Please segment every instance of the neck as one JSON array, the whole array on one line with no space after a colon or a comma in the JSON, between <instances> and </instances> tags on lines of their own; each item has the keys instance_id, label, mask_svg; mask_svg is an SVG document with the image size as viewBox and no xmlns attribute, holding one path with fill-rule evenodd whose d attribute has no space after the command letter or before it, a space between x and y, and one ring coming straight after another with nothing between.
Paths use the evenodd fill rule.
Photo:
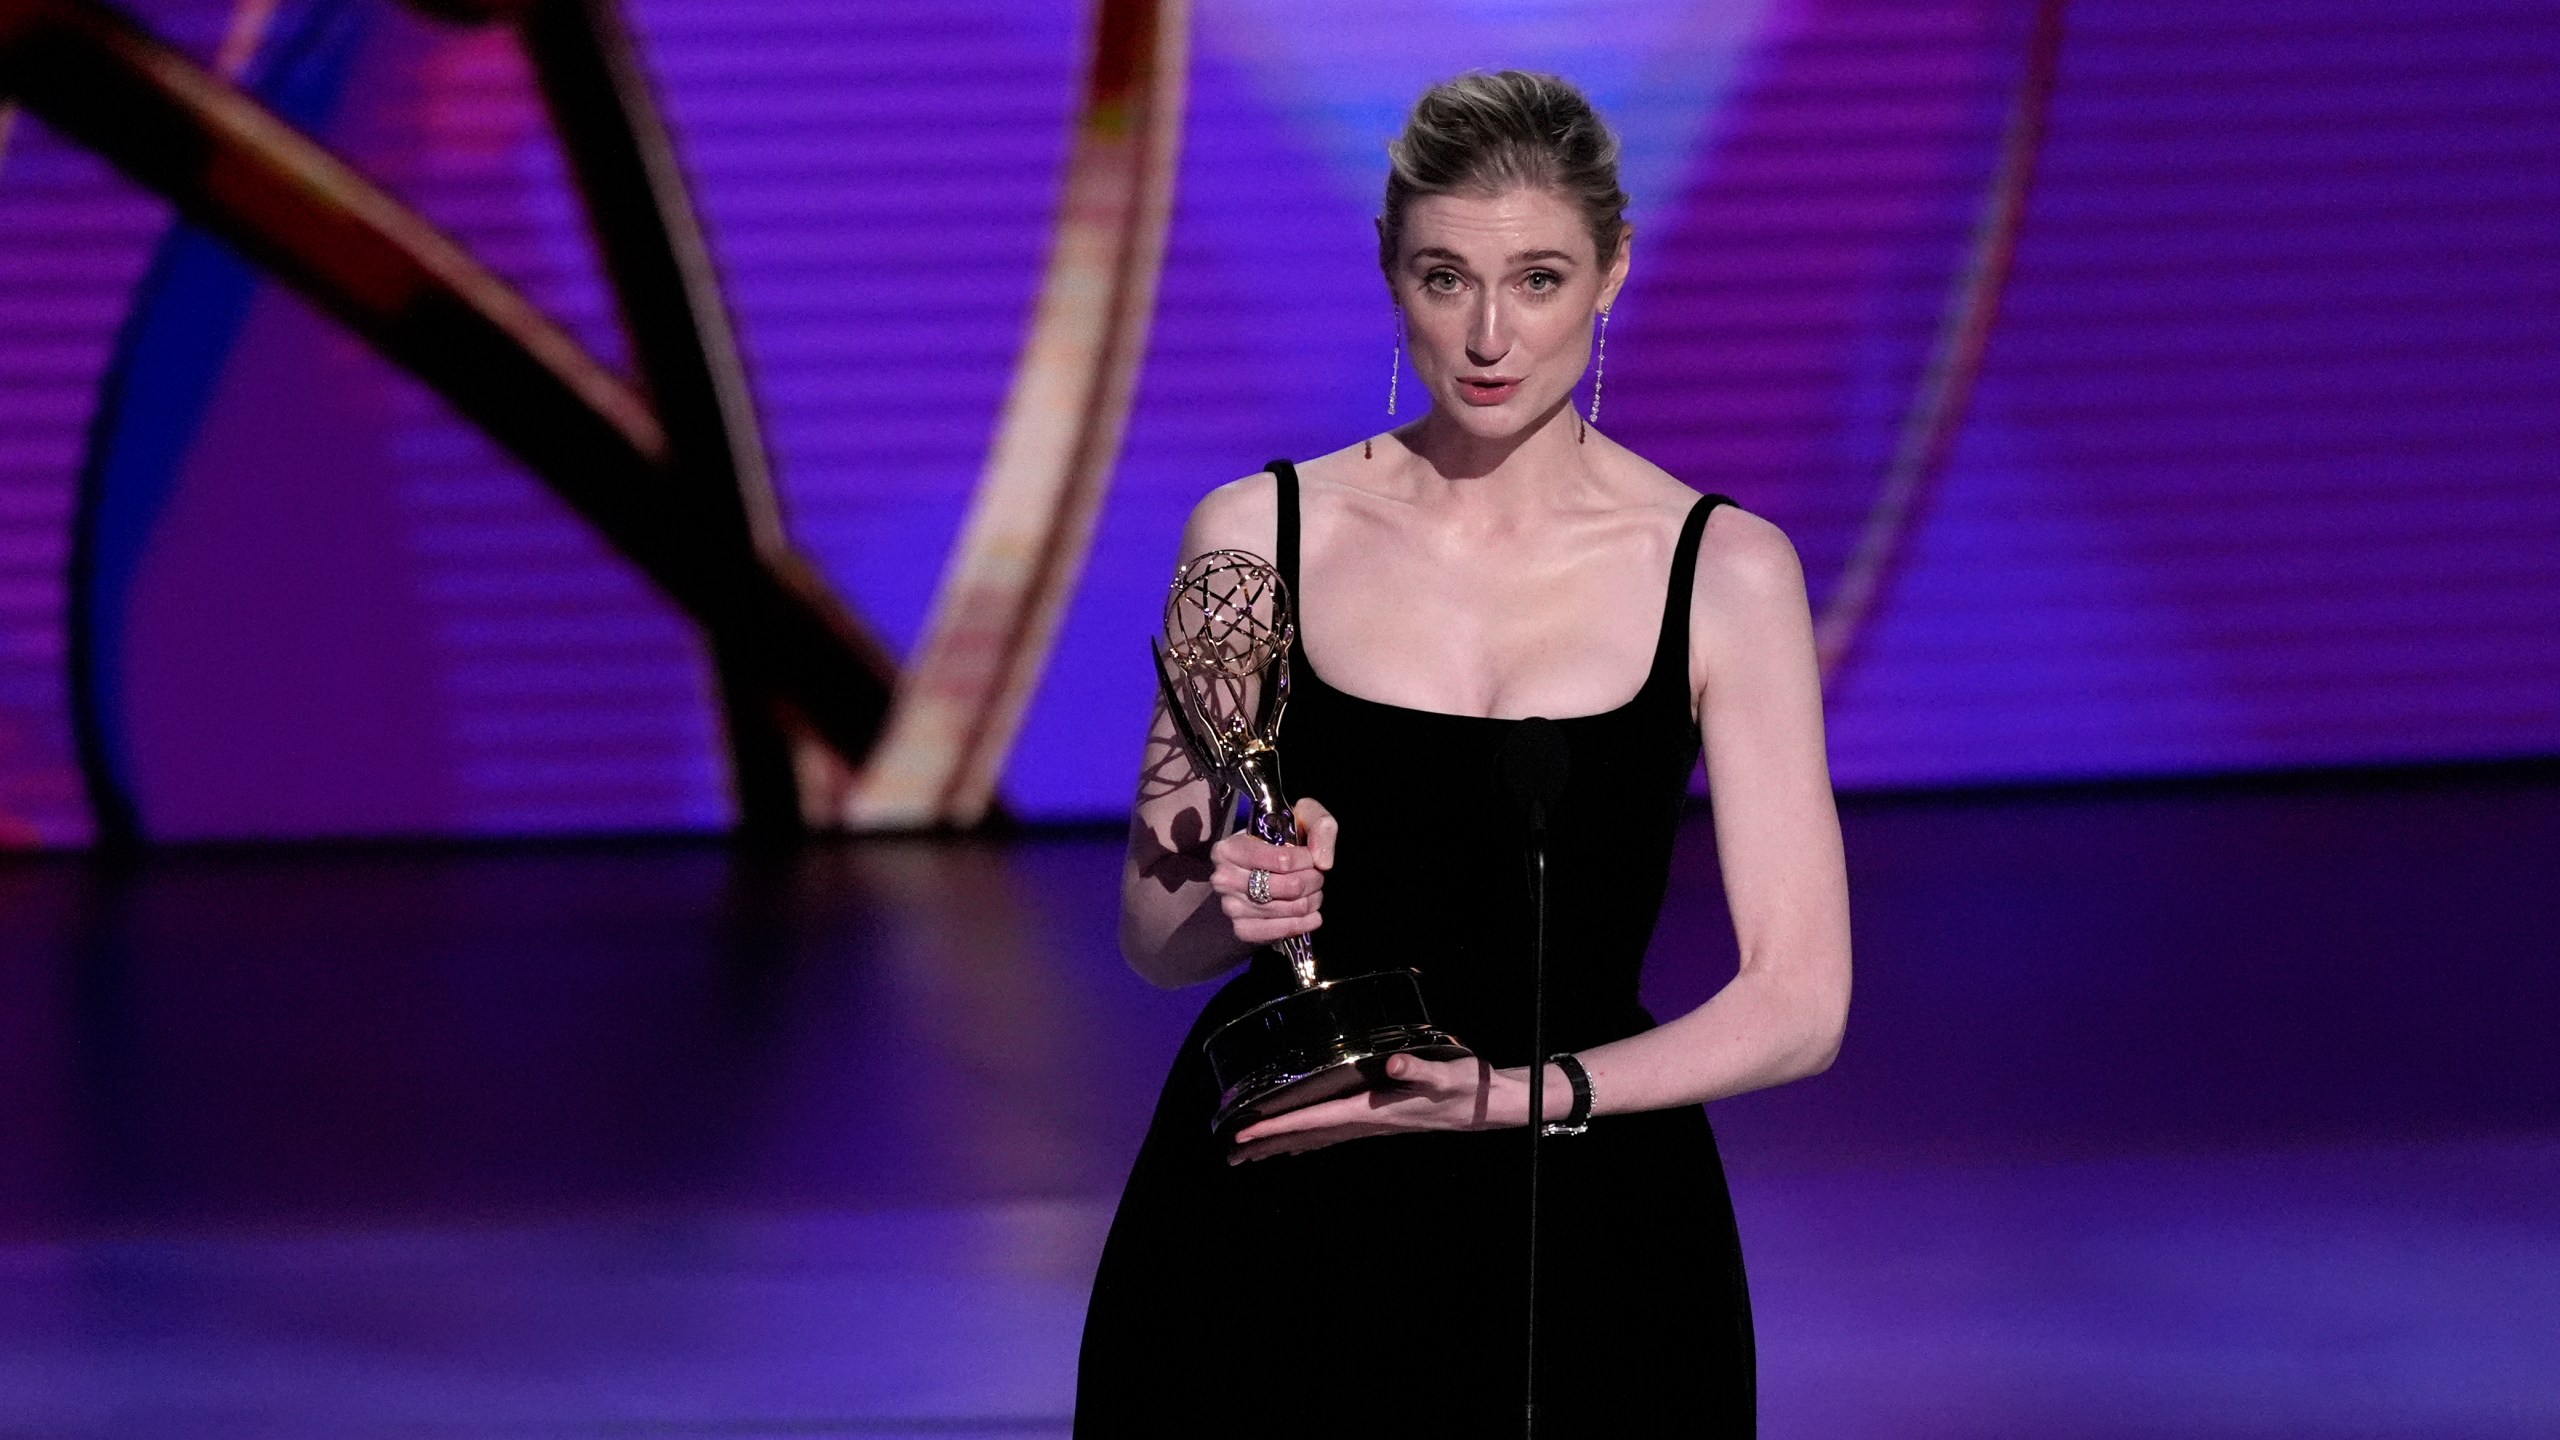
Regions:
<instances>
[{"instance_id":1,"label":"neck","mask_svg":"<svg viewBox=\"0 0 2560 1440\"><path fill-rule=\"evenodd\" d=\"M1452 493L1490 501L1514 495L1524 500L1587 474L1587 443L1577 443L1580 431L1569 395L1531 423L1508 435L1489 437L1468 432L1436 408L1400 433L1432 483Z\"/></svg>"}]
</instances>

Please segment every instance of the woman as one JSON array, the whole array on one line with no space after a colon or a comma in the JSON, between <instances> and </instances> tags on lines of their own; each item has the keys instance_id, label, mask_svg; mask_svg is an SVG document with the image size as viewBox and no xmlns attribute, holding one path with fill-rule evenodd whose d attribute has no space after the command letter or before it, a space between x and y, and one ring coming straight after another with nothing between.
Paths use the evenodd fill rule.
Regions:
<instances>
[{"instance_id":1,"label":"woman","mask_svg":"<svg viewBox=\"0 0 2560 1440\"><path fill-rule=\"evenodd\" d=\"M1307 845L1278 847L1241 833L1211 842L1207 792L1158 713L1124 876L1122 947L1157 985L1191 985L1252 961L1211 1000L1175 1065L1113 1227L1091 1299L1080 1370L1079 1435L1511 1434L1520 1429L1529 1025L1525 833L1487 803L1502 742L1523 716L1562 716L1571 782L1551 813L1547 1036L1588 1074L1589 1130L1546 1142L1537 1353L1541 1435L1748 1435L1754 1428L1752 1334L1730 1202L1701 1102L1820 1072L1839 1046L1850 984L1846 885L1823 748L1816 662L1799 566L1777 528L1677 481L1591 427L1572 402L1631 261L1613 139L1579 93L1551 76L1465 75L1424 94L1391 152L1380 253L1426 415L1354 447L1226 485L1193 512L1183 554L1233 547L1275 558L1300 617L1283 753ZM1481 1058L1393 1061L1389 1085L1211 1136L1214 1093L1198 1044L1220 1024L1288 986L1273 942L1319 929L1318 961L1330 976L1417 966L1435 1019ZM1658 1027L1637 1005L1637 980L1702 739L1740 970L1707 1004ZM1543 1085L1547 1118L1565 1119L1577 1100L1570 1064L1555 1063Z\"/></svg>"}]
</instances>

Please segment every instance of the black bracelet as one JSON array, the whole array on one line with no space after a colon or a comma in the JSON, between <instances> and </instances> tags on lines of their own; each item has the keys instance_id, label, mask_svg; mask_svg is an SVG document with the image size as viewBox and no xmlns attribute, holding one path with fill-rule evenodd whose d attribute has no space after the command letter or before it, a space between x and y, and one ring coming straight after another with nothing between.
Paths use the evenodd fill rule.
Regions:
<instances>
[{"instance_id":1,"label":"black bracelet","mask_svg":"<svg viewBox=\"0 0 2560 1440\"><path fill-rule=\"evenodd\" d=\"M1553 1055L1547 1063L1555 1064L1564 1072L1572 1093L1572 1102L1566 1117L1559 1121L1542 1123L1540 1135L1551 1137L1580 1135L1588 1129L1594 1104L1592 1083L1589 1074L1576 1055L1566 1052Z\"/></svg>"}]
</instances>

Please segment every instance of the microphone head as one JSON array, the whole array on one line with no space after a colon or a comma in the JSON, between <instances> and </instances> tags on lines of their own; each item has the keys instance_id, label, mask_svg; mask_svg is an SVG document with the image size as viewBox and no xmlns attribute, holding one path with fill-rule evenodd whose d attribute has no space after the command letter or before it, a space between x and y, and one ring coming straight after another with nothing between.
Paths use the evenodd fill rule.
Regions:
<instances>
[{"instance_id":1,"label":"microphone head","mask_svg":"<svg viewBox=\"0 0 2560 1440\"><path fill-rule=\"evenodd\" d=\"M1505 740L1496 763L1501 783L1512 798L1538 820L1562 796L1570 777L1570 751L1560 726L1546 717L1530 717L1515 724Z\"/></svg>"}]
</instances>

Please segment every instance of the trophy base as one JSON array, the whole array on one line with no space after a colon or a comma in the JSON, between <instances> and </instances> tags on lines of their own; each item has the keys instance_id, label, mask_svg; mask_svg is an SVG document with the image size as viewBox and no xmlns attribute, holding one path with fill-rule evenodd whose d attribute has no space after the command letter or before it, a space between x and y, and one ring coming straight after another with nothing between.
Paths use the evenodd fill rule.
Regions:
<instances>
[{"instance_id":1,"label":"trophy base","mask_svg":"<svg viewBox=\"0 0 2560 1440\"><path fill-rule=\"evenodd\" d=\"M1212 1130L1227 1136L1258 1120L1373 1086L1384 1078L1387 1059L1400 1053L1436 1060L1460 1059L1474 1053L1431 1023L1423 1004L1416 971L1399 969L1323 982L1270 1000L1221 1027L1203 1045L1221 1095Z\"/></svg>"}]
</instances>

